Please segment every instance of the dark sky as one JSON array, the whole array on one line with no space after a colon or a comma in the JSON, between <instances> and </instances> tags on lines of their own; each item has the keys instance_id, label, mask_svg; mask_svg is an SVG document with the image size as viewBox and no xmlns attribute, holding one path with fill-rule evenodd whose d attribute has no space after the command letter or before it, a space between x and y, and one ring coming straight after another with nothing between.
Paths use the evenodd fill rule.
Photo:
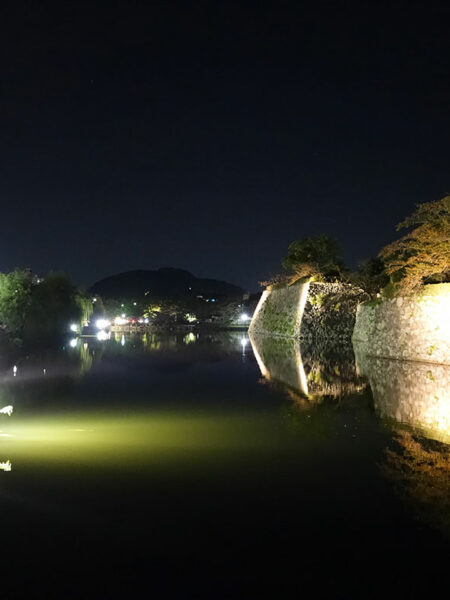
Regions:
<instances>
[{"instance_id":1,"label":"dark sky","mask_svg":"<svg viewBox=\"0 0 450 600\"><path fill-rule=\"evenodd\" d=\"M240 2L212 0L208 2L31 2L3 2L0 9L1 88L0 93L0 175L1 213L0 271L27 266L42 274L50 269L63 270L79 283L90 284L100 277L132 268L184 267L199 276L221 278L254 290L259 280L277 271L288 244L294 239L324 232L339 239L350 264L374 254L396 235L394 227L419 202L437 200L449 191L450 105L450 14L447 2Z\"/></svg>"}]
</instances>

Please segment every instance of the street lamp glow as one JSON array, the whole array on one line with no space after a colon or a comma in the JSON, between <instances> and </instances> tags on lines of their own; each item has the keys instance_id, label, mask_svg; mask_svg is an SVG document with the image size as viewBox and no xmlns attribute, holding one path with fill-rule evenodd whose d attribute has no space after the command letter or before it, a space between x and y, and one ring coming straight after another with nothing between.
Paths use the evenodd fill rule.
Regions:
<instances>
[{"instance_id":1,"label":"street lamp glow","mask_svg":"<svg viewBox=\"0 0 450 600\"><path fill-rule=\"evenodd\" d=\"M70 347L75 348L77 346L78 340L77 338L72 338L74 339L71 339L69 343Z\"/></svg>"},{"instance_id":2,"label":"street lamp glow","mask_svg":"<svg viewBox=\"0 0 450 600\"><path fill-rule=\"evenodd\" d=\"M70 326L70 330L73 332L77 332L78 328L77 324L71 324Z\"/></svg>"},{"instance_id":3,"label":"street lamp glow","mask_svg":"<svg viewBox=\"0 0 450 600\"><path fill-rule=\"evenodd\" d=\"M248 314L244 313L240 315L240 321L243 322L248 322L251 318Z\"/></svg>"},{"instance_id":4,"label":"street lamp glow","mask_svg":"<svg viewBox=\"0 0 450 600\"><path fill-rule=\"evenodd\" d=\"M103 330L102 330L97 333L97 339L100 341L105 341L109 339L111 335L110 332L107 332Z\"/></svg>"},{"instance_id":5,"label":"street lamp glow","mask_svg":"<svg viewBox=\"0 0 450 600\"><path fill-rule=\"evenodd\" d=\"M105 329L105 328L110 326L111 322L105 319L98 319L96 322L96 327L99 329Z\"/></svg>"}]
</instances>

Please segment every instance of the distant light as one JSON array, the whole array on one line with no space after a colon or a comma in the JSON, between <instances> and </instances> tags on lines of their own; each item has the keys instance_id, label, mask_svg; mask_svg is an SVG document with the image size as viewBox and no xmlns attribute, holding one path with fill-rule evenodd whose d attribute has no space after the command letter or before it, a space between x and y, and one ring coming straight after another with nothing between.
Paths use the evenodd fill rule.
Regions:
<instances>
[{"instance_id":1,"label":"distant light","mask_svg":"<svg viewBox=\"0 0 450 600\"><path fill-rule=\"evenodd\" d=\"M120 342L123 347L125 344L125 337L123 334L121 337L121 342Z\"/></svg>"},{"instance_id":2,"label":"distant light","mask_svg":"<svg viewBox=\"0 0 450 600\"><path fill-rule=\"evenodd\" d=\"M245 322L249 321L251 317L248 314L244 313L240 315L240 321Z\"/></svg>"},{"instance_id":3,"label":"distant light","mask_svg":"<svg viewBox=\"0 0 450 600\"><path fill-rule=\"evenodd\" d=\"M114 323L117 325L123 325L128 323L128 320L123 317L119 316L118 316L114 319Z\"/></svg>"},{"instance_id":4,"label":"distant light","mask_svg":"<svg viewBox=\"0 0 450 600\"><path fill-rule=\"evenodd\" d=\"M138 318L138 323L142 324L143 323L143 319L141 317L139 320Z\"/></svg>"},{"instance_id":5,"label":"distant light","mask_svg":"<svg viewBox=\"0 0 450 600\"><path fill-rule=\"evenodd\" d=\"M148 324L149 323L149 319L147 318L145 318L144 321L145 324Z\"/></svg>"},{"instance_id":6,"label":"distant light","mask_svg":"<svg viewBox=\"0 0 450 600\"><path fill-rule=\"evenodd\" d=\"M135 302L133 302L133 305L135 306L138 304Z\"/></svg>"},{"instance_id":7,"label":"distant light","mask_svg":"<svg viewBox=\"0 0 450 600\"><path fill-rule=\"evenodd\" d=\"M124 307L124 304L121 304L121 307Z\"/></svg>"},{"instance_id":8,"label":"distant light","mask_svg":"<svg viewBox=\"0 0 450 600\"><path fill-rule=\"evenodd\" d=\"M76 347L78 342L78 338L75 338L71 339L69 343L70 347L74 348Z\"/></svg>"},{"instance_id":9,"label":"distant light","mask_svg":"<svg viewBox=\"0 0 450 600\"><path fill-rule=\"evenodd\" d=\"M100 330L97 334L97 339L100 341L104 341L110 339L111 334L110 333L103 330Z\"/></svg>"},{"instance_id":10,"label":"distant light","mask_svg":"<svg viewBox=\"0 0 450 600\"><path fill-rule=\"evenodd\" d=\"M78 327L77 324L71 324L70 326L70 330L73 332L77 332L78 331Z\"/></svg>"},{"instance_id":11,"label":"distant light","mask_svg":"<svg viewBox=\"0 0 450 600\"><path fill-rule=\"evenodd\" d=\"M213 298L209 301L214 302L216 301L215 298Z\"/></svg>"},{"instance_id":12,"label":"distant light","mask_svg":"<svg viewBox=\"0 0 450 600\"><path fill-rule=\"evenodd\" d=\"M13 375L15 376L17 375L17 371L18 369L16 365L14 365L13 368Z\"/></svg>"},{"instance_id":13,"label":"distant light","mask_svg":"<svg viewBox=\"0 0 450 600\"><path fill-rule=\"evenodd\" d=\"M7 472L10 472L12 468L12 465L9 459L5 462L0 462L0 470Z\"/></svg>"},{"instance_id":14,"label":"distant light","mask_svg":"<svg viewBox=\"0 0 450 600\"><path fill-rule=\"evenodd\" d=\"M121 315L122 318L125 318L126 316L125 312L124 314L123 312Z\"/></svg>"},{"instance_id":15,"label":"distant light","mask_svg":"<svg viewBox=\"0 0 450 600\"><path fill-rule=\"evenodd\" d=\"M105 328L110 326L111 324L109 320L103 319L98 319L96 322L96 327L99 329L105 329Z\"/></svg>"},{"instance_id":16,"label":"distant light","mask_svg":"<svg viewBox=\"0 0 450 600\"><path fill-rule=\"evenodd\" d=\"M8 405L0 409L0 413L3 414L7 414L9 417L12 414L14 409L12 405Z\"/></svg>"},{"instance_id":17,"label":"distant light","mask_svg":"<svg viewBox=\"0 0 450 600\"><path fill-rule=\"evenodd\" d=\"M92 299L93 302L97 302L97 298L96 297Z\"/></svg>"}]
</instances>

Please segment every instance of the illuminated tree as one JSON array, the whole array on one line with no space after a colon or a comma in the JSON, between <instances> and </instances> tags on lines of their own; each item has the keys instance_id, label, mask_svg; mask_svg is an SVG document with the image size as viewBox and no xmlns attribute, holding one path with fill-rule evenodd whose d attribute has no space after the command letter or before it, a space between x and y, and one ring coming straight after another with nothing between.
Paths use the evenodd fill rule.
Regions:
<instances>
[{"instance_id":1,"label":"illuminated tree","mask_svg":"<svg viewBox=\"0 0 450 600\"><path fill-rule=\"evenodd\" d=\"M387 274L391 276L396 288L397 292L410 292L425 283L434 282L450 281L450 196L446 196L438 201L419 204L416 211L397 226L397 230L405 228L414 228L408 234L388 245L380 252L380 256L385 262Z\"/></svg>"},{"instance_id":2,"label":"illuminated tree","mask_svg":"<svg viewBox=\"0 0 450 600\"><path fill-rule=\"evenodd\" d=\"M292 274L295 279L314 276L318 279L332 280L341 278L345 268L337 242L329 236L325 235L319 235L311 237L300 239L293 242L289 245L287 254L282 261L283 268Z\"/></svg>"},{"instance_id":3,"label":"illuminated tree","mask_svg":"<svg viewBox=\"0 0 450 600\"><path fill-rule=\"evenodd\" d=\"M0 273L0 325L12 336L20 336L26 315L31 303L32 280L28 272L16 270L7 274Z\"/></svg>"}]
</instances>

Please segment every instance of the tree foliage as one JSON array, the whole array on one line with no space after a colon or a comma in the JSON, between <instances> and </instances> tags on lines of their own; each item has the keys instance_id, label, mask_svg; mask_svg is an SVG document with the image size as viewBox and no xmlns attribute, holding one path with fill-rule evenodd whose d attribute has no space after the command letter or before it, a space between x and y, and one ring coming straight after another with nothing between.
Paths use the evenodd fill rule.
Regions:
<instances>
[{"instance_id":1,"label":"tree foliage","mask_svg":"<svg viewBox=\"0 0 450 600\"><path fill-rule=\"evenodd\" d=\"M389 277L386 272L384 261L379 257L365 259L361 262L356 270L349 274L348 279L350 283L359 287L371 296L375 296L379 291L389 283Z\"/></svg>"},{"instance_id":2,"label":"tree foliage","mask_svg":"<svg viewBox=\"0 0 450 600\"><path fill-rule=\"evenodd\" d=\"M397 230L405 228L413 228L408 234L388 245L380 251L380 256L385 262L387 272L395 283L398 292L410 292L425 283L434 282L450 281L450 196L446 196L440 200L418 205L416 211L397 226Z\"/></svg>"},{"instance_id":3,"label":"tree foliage","mask_svg":"<svg viewBox=\"0 0 450 600\"><path fill-rule=\"evenodd\" d=\"M296 279L314 276L318 278L327 280L340 279L345 269L338 243L332 237L325 235L319 235L311 237L305 238L294 241L289 245L287 254L282 261L283 268L287 271L294 275Z\"/></svg>"},{"instance_id":4,"label":"tree foliage","mask_svg":"<svg viewBox=\"0 0 450 600\"><path fill-rule=\"evenodd\" d=\"M32 281L30 275L26 271L16 270L6 274L0 273L0 323L3 329L6 330L11 337L20 337L25 319L31 303L31 297Z\"/></svg>"},{"instance_id":5,"label":"tree foliage","mask_svg":"<svg viewBox=\"0 0 450 600\"><path fill-rule=\"evenodd\" d=\"M88 319L92 312L92 302L73 285L64 275L56 274L49 274L42 280L34 281L31 273L27 271L16 270L7 274L0 274L0 324L4 332L10 338L21 340L31 343L37 343L58 337L65 333L70 323Z\"/></svg>"}]
</instances>

